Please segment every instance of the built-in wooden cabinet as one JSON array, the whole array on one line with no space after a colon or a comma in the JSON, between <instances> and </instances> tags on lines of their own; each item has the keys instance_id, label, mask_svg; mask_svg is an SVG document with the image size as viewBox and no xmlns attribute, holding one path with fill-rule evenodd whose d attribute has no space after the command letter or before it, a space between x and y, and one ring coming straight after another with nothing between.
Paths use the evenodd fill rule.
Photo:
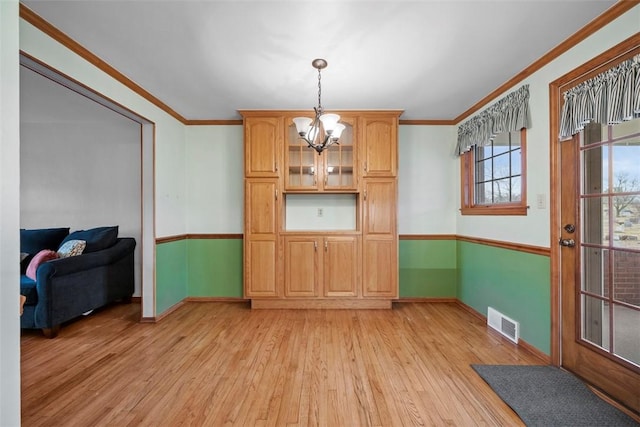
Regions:
<instances>
[{"instance_id":1,"label":"built-in wooden cabinet","mask_svg":"<svg viewBox=\"0 0 640 427\"><path fill-rule=\"evenodd\" d=\"M244 296L251 299L253 308L391 308L391 300L398 298L397 173L397 132L399 111L358 111L338 112L345 127L339 142L319 154L299 138L292 120L296 116L309 115L309 111L240 111L244 118L245 183ZM287 229L287 194L297 197L293 215L300 209L301 199L305 212L322 213L323 196L329 193L352 194L355 225L346 230L339 227L313 229L319 221L309 221L310 229L306 230L307 216L298 216L295 227Z\"/></svg>"}]
</instances>

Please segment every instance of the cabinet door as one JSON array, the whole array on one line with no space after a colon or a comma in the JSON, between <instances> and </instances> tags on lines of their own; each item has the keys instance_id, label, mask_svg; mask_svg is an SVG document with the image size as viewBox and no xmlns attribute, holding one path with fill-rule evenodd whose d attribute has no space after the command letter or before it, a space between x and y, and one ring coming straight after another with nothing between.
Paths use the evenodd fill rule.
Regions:
<instances>
[{"instance_id":1,"label":"cabinet door","mask_svg":"<svg viewBox=\"0 0 640 427\"><path fill-rule=\"evenodd\" d=\"M354 137L356 119L348 117L341 117L340 121L345 127L342 133L338 144L332 145L323 151L321 155L323 162L322 171L323 177L322 182L324 190L337 191L355 190L357 187L357 177L355 173L355 166L357 163L357 158L356 141Z\"/></svg>"},{"instance_id":2,"label":"cabinet door","mask_svg":"<svg viewBox=\"0 0 640 427\"><path fill-rule=\"evenodd\" d=\"M285 166L284 170L285 186L286 190L295 190L316 191L319 187L319 181L318 177L322 167L318 165L323 161L315 150L311 149L304 140L300 138L291 117L286 117L284 121L286 130Z\"/></svg>"},{"instance_id":3,"label":"cabinet door","mask_svg":"<svg viewBox=\"0 0 640 427\"><path fill-rule=\"evenodd\" d=\"M364 236L371 235L396 236L396 204L397 182L395 178L385 179L380 178L378 179L365 179L363 187L363 207L364 211L363 226L363 232Z\"/></svg>"},{"instance_id":4,"label":"cabinet door","mask_svg":"<svg viewBox=\"0 0 640 427\"><path fill-rule=\"evenodd\" d=\"M272 297L280 295L277 287L280 265L280 258L278 252L278 242L277 237L280 206L278 194L278 179L253 178L245 180L245 209L244 264L244 289L245 297Z\"/></svg>"},{"instance_id":5,"label":"cabinet door","mask_svg":"<svg viewBox=\"0 0 640 427\"><path fill-rule=\"evenodd\" d=\"M363 245L363 297L383 297L398 298L398 258L397 239L389 237L365 237Z\"/></svg>"},{"instance_id":6,"label":"cabinet door","mask_svg":"<svg viewBox=\"0 0 640 427\"><path fill-rule=\"evenodd\" d=\"M244 148L245 154L245 177L277 177L279 174L279 168L281 147L283 136L283 117L246 117L244 120L245 143Z\"/></svg>"},{"instance_id":7,"label":"cabinet door","mask_svg":"<svg viewBox=\"0 0 640 427\"><path fill-rule=\"evenodd\" d=\"M324 240L323 268L324 273L323 277L324 293L324 297L354 297L358 296L359 282L359 242L356 236L337 237L326 237Z\"/></svg>"},{"instance_id":8,"label":"cabinet door","mask_svg":"<svg viewBox=\"0 0 640 427\"><path fill-rule=\"evenodd\" d=\"M365 116L361 117L359 125L361 138L359 142L362 146L361 151L363 159L362 160L363 176L368 177L395 177L397 174L397 117L379 116Z\"/></svg>"},{"instance_id":9,"label":"cabinet door","mask_svg":"<svg viewBox=\"0 0 640 427\"><path fill-rule=\"evenodd\" d=\"M249 298L254 297L274 297L278 295L277 289L278 265L277 241L275 237L250 237L245 239L244 252L245 259L244 266L244 296Z\"/></svg>"},{"instance_id":10,"label":"cabinet door","mask_svg":"<svg viewBox=\"0 0 640 427\"><path fill-rule=\"evenodd\" d=\"M299 237L289 236L285 238L285 297L318 297L319 272L318 265L320 255L319 250L319 238Z\"/></svg>"},{"instance_id":11,"label":"cabinet door","mask_svg":"<svg viewBox=\"0 0 640 427\"><path fill-rule=\"evenodd\" d=\"M275 235L278 231L279 204L278 179L247 179L245 182L245 232L249 237L257 235Z\"/></svg>"},{"instance_id":12,"label":"cabinet door","mask_svg":"<svg viewBox=\"0 0 640 427\"><path fill-rule=\"evenodd\" d=\"M385 297L396 298L398 294L398 245L396 219L396 205L397 183L395 178L368 178L364 180L363 193L363 207L364 211L363 220L363 269L363 297Z\"/></svg>"}]
</instances>

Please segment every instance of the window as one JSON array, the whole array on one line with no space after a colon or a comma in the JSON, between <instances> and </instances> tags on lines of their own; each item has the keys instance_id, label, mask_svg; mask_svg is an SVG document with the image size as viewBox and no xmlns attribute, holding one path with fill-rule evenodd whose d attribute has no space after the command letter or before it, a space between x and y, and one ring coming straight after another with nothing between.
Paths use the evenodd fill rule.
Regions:
<instances>
[{"instance_id":1,"label":"window","mask_svg":"<svg viewBox=\"0 0 640 427\"><path fill-rule=\"evenodd\" d=\"M498 135L487 145L481 147L475 146L461 156L462 184L462 196L461 211L463 215L527 215L526 196L526 128L519 131L502 133Z\"/></svg>"}]
</instances>

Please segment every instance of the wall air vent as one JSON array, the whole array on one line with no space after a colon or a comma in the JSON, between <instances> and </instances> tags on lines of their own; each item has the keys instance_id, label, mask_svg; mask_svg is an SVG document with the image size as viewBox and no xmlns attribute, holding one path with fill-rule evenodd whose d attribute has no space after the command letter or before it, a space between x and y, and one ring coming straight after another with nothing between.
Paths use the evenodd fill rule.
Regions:
<instances>
[{"instance_id":1,"label":"wall air vent","mask_svg":"<svg viewBox=\"0 0 640 427\"><path fill-rule=\"evenodd\" d=\"M487 322L489 326L497 331L513 342L518 344L519 336L519 323L513 320L501 313L491 307L488 307Z\"/></svg>"}]
</instances>

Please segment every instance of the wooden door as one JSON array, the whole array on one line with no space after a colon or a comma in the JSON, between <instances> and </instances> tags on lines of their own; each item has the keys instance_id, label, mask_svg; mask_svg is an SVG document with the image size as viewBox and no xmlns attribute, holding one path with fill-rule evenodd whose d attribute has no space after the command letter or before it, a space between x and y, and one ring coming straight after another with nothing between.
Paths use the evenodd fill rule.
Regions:
<instances>
[{"instance_id":1,"label":"wooden door","mask_svg":"<svg viewBox=\"0 0 640 427\"><path fill-rule=\"evenodd\" d=\"M319 281L319 263L322 256L320 249L320 237L288 236L284 238L285 244L285 297L315 297L319 295L318 291Z\"/></svg>"},{"instance_id":2,"label":"wooden door","mask_svg":"<svg viewBox=\"0 0 640 427\"><path fill-rule=\"evenodd\" d=\"M614 126L589 125L571 141L561 142L561 252L561 365L634 410L640 412L640 244L640 119Z\"/></svg>"},{"instance_id":3,"label":"wooden door","mask_svg":"<svg viewBox=\"0 0 640 427\"><path fill-rule=\"evenodd\" d=\"M323 249L323 288L325 297L354 297L358 296L359 282L359 261L358 240L357 236L333 236L324 238Z\"/></svg>"},{"instance_id":4,"label":"wooden door","mask_svg":"<svg viewBox=\"0 0 640 427\"><path fill-rule=\"evenodd\" d=\"M279 176L279 170L281 147L283 136L283 117L245 117L244 121L244 137L245 177L275 177Z\"/></svg>"},{"instance_id":5,"label":"wooden door","mask_svg":"<svg viewBox=\"0 0 640 427\"><path fill-rule=\"evenodd\" d=\"M362 155L362 169L364 177L395 177L397 173L397 117L393 116L364 115L359 122L360 134L360 138L358 142L362 145L361 151Z\"/></svg>"}]
</instances>

